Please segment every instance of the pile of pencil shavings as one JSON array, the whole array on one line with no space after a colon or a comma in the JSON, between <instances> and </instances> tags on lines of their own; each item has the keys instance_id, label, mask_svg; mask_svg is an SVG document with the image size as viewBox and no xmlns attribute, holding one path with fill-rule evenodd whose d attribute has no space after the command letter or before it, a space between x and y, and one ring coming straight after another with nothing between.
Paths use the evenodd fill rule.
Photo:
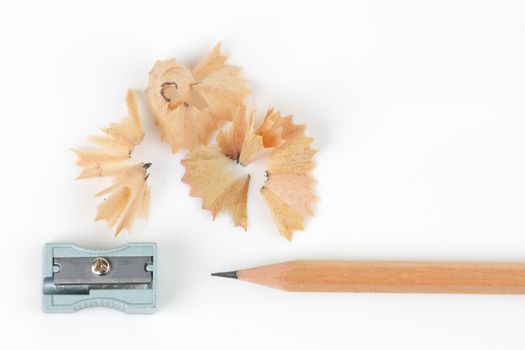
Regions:
<instances>
[{"instance_id":1,"label":"pile of pencil shavings","mask_svg":"<svg viewBox=\"0 0 525 350\"><path fill-rule=\"evenodd\" d=\"M305 135L305 125L295 124L291 115L283 117L276 109L269 108L261 122L255 123L255 109L248 109L244 102L251 92L241 74L241 68L226 64L227 56L222 53L219 44L191 70L172 59L157 62L149 74L149 85L146 91L147 100L163 141L169 145L174 154L184 149L188 152L182 162L186 170L182 181L191 187L190 196L201 197L203 209L209 210L215 218L219 213L226 212L231 216L235 225L247 229L247 204L250 175L240 176L231 170L228 163L234 161L244 166L263 158L266 162L266 181L260 191L270 210L280 234L290 241L295 230L304 230L304 220L313 215L313 205L317 199L314 193L315 181L310 173L315 166L312 158L316 152L311 146L313 139ZM129 231L137 217L147 218L150 198L150 189L147 183L149 163L131 163L133 148L141 143L144 136L138 111L136 95L130 89L126 98L128 114L120 123L114 123L102 129L104 136L90 136L89 141L98 147L93 150L74 150L77 155L77 163L83 170L78 178L110 177L113 184L95 195L105 198L97 207L96 220L104 220L118 234L125 229ZM229 128L220 130L226 123L230 123Z\"/></svg>"}]
</instances>

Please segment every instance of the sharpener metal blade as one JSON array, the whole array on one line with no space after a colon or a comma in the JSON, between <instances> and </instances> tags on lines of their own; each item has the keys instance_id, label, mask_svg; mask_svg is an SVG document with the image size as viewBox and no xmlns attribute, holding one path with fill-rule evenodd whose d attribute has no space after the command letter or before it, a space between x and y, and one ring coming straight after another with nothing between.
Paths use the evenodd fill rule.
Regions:
<instances>
[{"instance_id":1,"label":"sharpener metal blade","mask_svg":"<svg viewBox=\"0 0 525 350\"><path fill-rule=\"evenodd\" d=\"M100 258L84 257L54 258L52 263L60 270L54 273L54 284L110 284L143 283L151 283L152 277L152 273L146 270L148 264L152 263L152 258L145 256L131 256L129 257L103 257L109 262L111 267L108 273L103 275L98 275L92 272L92 266L95 260Z\"/></svg>"}]
</instances>

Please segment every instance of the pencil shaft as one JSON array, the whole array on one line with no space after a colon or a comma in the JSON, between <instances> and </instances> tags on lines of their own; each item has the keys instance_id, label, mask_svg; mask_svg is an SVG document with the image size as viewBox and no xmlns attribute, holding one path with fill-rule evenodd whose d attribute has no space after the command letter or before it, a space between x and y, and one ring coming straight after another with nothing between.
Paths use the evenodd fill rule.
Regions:
<instances>
[{"instance_id":1,"label":"pencil shaft","mask_svg":"<svg viewBox=\"0 0 525 350\"><path fill-rule=\"evenodd\" d=\"M525 263L471 263L449 262L377 262L355 261L298 261L270 265L239 271L237 275L239 279L245 280L290 291L321 292L362 292L413 293L458 293L481 294L525 294Z\"/></svg>"}]
</instances>

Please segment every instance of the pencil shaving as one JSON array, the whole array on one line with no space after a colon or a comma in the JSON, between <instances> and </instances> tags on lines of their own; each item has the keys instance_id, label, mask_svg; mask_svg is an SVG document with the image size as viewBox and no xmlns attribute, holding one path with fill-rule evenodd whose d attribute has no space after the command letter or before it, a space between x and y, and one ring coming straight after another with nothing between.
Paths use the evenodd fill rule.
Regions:
<instances>
[{"instance_id":1,"label":"pencil shaving","mask_svg":"<svg viewBox=\"0 0 525 350\"><path fill-rule=\"evenodd\" d=\"M191 150L201 145L207 144L210 138L223 121L231 120L231 112L236 106L241 105L246 97L251 93L246 82L241 76L241 68L225 64L227 56L221 52L220 42L213 49L193 70L177 63L175 59L158 61L150 72L149 83L146 93L150 107L160 130L162 140L169 144L173 153L182 149Z\"/></svg>"},{"instance_id":2,"label":"pencil shaving","mask_svg":"<svg viewBox=\"0 0 525 350\"><path fill-rule=\"evenodd\" d=\"M220 131L215 139L223 154L233 160L238 161L242 150L247 128L246 120L245 116L246 112L246 106L239 106L234 113L231 126L228 130Z\"/></svg>"},{"instance_id":3,"label":"pencil shaving","mask_svg":"<svg viewBox=\"0 0 525 350\"><path fill-rule=\"evenodd\" d=\"M261 157L265 148L262 136L256 134L254 130L254 122L255 110L250 111L249 123L246 122L246 115L247 111L245 106L240 106L234 114L232 126L226 131L221 131L217 136L217 143L225 155L245 166L257 159Z\"/></svg>"},{"instance_id":4,"label":"pencil shaving","mask_svg":"<svg viewBox=\"0 0 525 350\"><path fill-rule=\"evenodd\" d=\"M303 230L305 219L313 215L313 205L317 200L313 190L315 181L308 172L316 166L312 159L316 151L310 147L313 139L303 136L297 136L286 142L269 156L267 164L268 168L267 173L268 178L261 190L262 195L270 208L275 222L282 236L290 241L294 231Z\"/></svg>"},{"instance_id":5,"label":"pencil shaving","mask_svg":"<svg viewBox=\"0 0 525 350\"><path fill-rule=\"evenodd\" d=\"M268 109L262 122L254 131L254 121L255 111L251 110L249 123L246 127L246 107L240 107L234 116L232 126L229 130L221 132L217 137L217 143L225 155L245 166L265 155L267 150L274 149L268 158L268 178L261 190L263 196L272 213L275 222L282 236L290 241L294 231L303 230L305 219L313 215L313 205L316 199L313 189L315 182L309 173L316 165L312 160L315 152L310 146L314 139L304 136L305 125L294 124L292 116L283 117L280 113L272 108Z\"/></svg>"},{"instance_id":6,"label":"pencil shaving","mask_svg":"<svg viewBox=\"0 0 525 350\"><path fill-rule=\"evenodd\" d=\"M228 130L220 132L217 137L217 143L225 155L245 166L264 156L266 151L281 145L287 140L291 139L303 132L304 132L305 125L298 125L293 122L292 116L282 117L279 111L269 108L263 120L257 128L254 127L255 113L253 109L248 113L245 106L240 106L236 110L232 119L233 123ZM249 113L249 122L245 121Z\"/></svg>"},{"instance_id":7,"label":"pencil shaving","mask_svg":"<svg viewBox=\"0 0 525 350\"><path fill-rule=\"evenodd\" d=\"M202 208L209 210L214 218L221 212L226 212L232 217L235 225L247 229L247 216L246 209L248 188L250 179L250 176L237 176L234 172L227 169L230 159L222 153L219 148L212 146L204 146L189 153L182 163L187 169L183 178L183 182L191 186L191 190L190 195L202 198Z\"/></svg>"},{"instance_id":8,"label":"pencil shaving","mask_svg":"<svg viewBox=\"0 0 525 350\"><path fill-rule=\"evenodd\" d=\"M81 179L107 176L112 178L112 185L100 192L95 196L107 196L97 208L97 214L95 220L105 220L110 228L116 227L117 236L123 229L131 230L135 217L147 218L150 192L147 183L147 170L150 164L143 164L129 165L129 160L135 146L141 143L144 136L138 111L136 97L133 91L129 90L126 97L128 112L127 116L119 123L112 123L108 128L102 128L104 136L91 136L87 139L99 148L95 150L73 150L77 155L77 165L81 167L82 171L78 178Z\"/></svg>"},{"instance_id":9,"label":"pencil shaving","mask_svg":"<svg viewBox=\"0 0 525 350\"><path fill-rule=\"evenodd\" d=\"M97 214L95 220L103 220L107 222L109 229L117 224L116 231L116 236L124 229L130 231L133 225L134 219L137 217L147 218L149 207L150 192L146 181L148 176L147 169L150 165L149 163L141 164L120 168L113 177L112 185L95 195L100 196L109 195L97 208Z\"/></svg>"},{"instance_id":10,"label":"pencil shaving","mask_svg":"<svg viewBox=\"0 0 525 350\"><path fill-rule=\"evenodd\" d=\"M280 113L272 108L268 110L263 120L258 127L254 128L255 110L247 111L245 106L239 106L233 116L230 128L219 132L216 138L217 146L203 146L189 153L182 163L186 169L183 181L191 186L191 195L202 198L203 208L211 211L214 218L221 211L228 212L233 218L235 224L247 230L247 197L249 178L237 176L235 172L228 170L229 162L233 160L245 166L257 159L264 157L272 150L268 158L268 177L261 192L270 208L276 224L282 236L290 240L294 231L303 229L305 219L313 215L313 205L316 200L313 190L315 182L308 173L315 165L312 160L315 151L311 147L312 139L304 136L305 126L294 124L292 116L282 117ZM223 203L232 203L230 208Z\"/></svg>"}]
</instances>

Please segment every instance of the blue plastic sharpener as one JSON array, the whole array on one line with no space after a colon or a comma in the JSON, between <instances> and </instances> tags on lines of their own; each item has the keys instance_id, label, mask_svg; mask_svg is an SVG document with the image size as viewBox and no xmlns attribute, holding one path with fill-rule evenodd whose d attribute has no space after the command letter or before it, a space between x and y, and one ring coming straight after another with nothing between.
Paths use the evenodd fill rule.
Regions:
<instances>
[{"instance_id":1,"label":"blue plastic sharpener","mask_svg":"<svg viewBox=\"0 0 525 350\"><path fill-rule=\"evenodd\" d=\"M44 250L43 295L43 311L58 313L72 312L89 307L110 307L128 313L154 313L156 306L156 243L130 243L117 248L105 250L97 250L82 248L70 243L47 243Z\"/></svg>"}]
</instances>

